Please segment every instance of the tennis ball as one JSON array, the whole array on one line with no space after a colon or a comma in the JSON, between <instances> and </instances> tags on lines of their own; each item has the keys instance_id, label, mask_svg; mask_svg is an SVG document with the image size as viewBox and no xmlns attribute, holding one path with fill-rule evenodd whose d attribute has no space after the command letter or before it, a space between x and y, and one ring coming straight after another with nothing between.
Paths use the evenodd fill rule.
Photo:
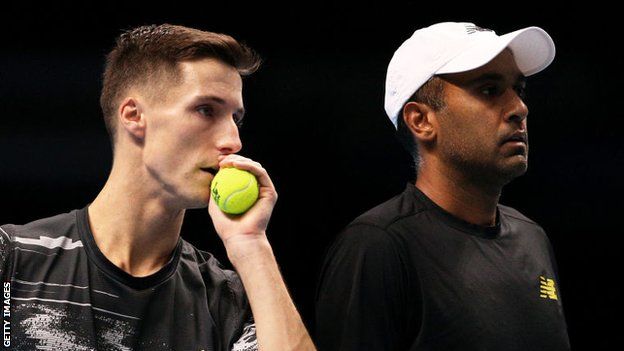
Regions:
<instances>
[{"instance_id":1,"label":"tennis ball","mask_svg":"<svg viewBox=\"0 0 624 351\"><path fill-rule=\"evenodd\" d=\"M229 214L241 214L247 211L256 202L259 192L259 186L256 177L250 172L231 167L229 168L223 168L219 170L213 179L211 185L211 193L215 202L222 211Z\"/></svg>"}]
</instances>

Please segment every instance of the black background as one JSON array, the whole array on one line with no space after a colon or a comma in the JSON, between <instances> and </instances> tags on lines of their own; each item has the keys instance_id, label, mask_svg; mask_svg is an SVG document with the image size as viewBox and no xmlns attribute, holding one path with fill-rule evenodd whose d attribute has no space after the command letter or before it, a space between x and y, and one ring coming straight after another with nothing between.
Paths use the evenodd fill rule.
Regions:
<instances>
[{"instance_id":1,"label":"black background","mask_svg":"<svg viewBox=\"0 0 624 351\"><path fill-rule=\"evenodd\" d=\"M549 69L529 79L528 99L531 151L529 172L506 187L500 202L516 208L543 226L549 235L558 260L561 290L572 344L575 349L600 349L619 345L620 246L621 179L624 166L622 95L619 90L622 78L617 10L601 8L597 3L550 9L524 3L476 8L472 3L456 9L448 3L384 2L375 5L302 3L280 6L237 3L231 5L167 3L162 5L114 4L3 5L0 15L0 223L22 223L83 207L94 198L106 180L111 164L111 154L98 103L103 59L121 30L139 25L165 22L230 34L257 50L266 62L258 72L245 80L244 95L247 114L241 134L244 146L241 153L262 163L268 169L280 195L268 232L288 287L308 326L313 329L313 303L315 286L322 255L334 236L357 215L401 191L413 177L409 157L393 138L393 129L383 110L383 90L386 66L396 48L418 28L442 21L470 21L503 33L532 25L543 27L557 44L557 57ZM226 262L224 250L204 209L188 211L182 236Z\"/></svg>"}]
</instances>

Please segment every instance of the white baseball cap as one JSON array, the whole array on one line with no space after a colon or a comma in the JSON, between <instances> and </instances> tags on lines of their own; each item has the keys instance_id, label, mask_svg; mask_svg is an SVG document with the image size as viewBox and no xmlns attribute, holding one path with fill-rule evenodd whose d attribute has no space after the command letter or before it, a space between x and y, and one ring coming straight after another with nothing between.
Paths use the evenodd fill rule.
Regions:
<instances>
[{"instance_id":1,"label":"white baseball cap","mask_svg":"<svg viewBox=\"0 0 624 351\"><path fill-rule=\"evenodd\" d=\"M543 70L553 61L555 54L555 47L551 37L540 27L529 27L499 36L494 31L479 27L472 23L444 22L418 30L396 50L389 64L386 79L385 102L385 110L396 129L398 116L403 106L416 91L434 75L469 71L487 64L506 48L510 48L519 69L526 77Z\"/></svg>"}]
</instances>

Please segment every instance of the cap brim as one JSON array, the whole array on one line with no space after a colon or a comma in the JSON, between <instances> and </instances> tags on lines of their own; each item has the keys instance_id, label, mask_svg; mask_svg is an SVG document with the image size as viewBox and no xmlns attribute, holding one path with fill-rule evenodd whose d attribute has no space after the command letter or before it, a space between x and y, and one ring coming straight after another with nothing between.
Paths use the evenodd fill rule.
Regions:
<instances>
[{"instance_id":1,"label":"cap brim","mask_svg":"<svg viewBox=\"0 0 624 351\"><path fill-rule=\"evenodd\" d=\"M547 67L554 60L555 54L555 47L552 39L545 31L538 27L529 27L493 38L495 40L483 40L457 56L451 60L438 70L437 69L436 74L443 74L464 72L478 68L486 64L492 60L506 48L509 47L513 53L517 65L519 69L526 77L539 72Z\"/></svg>"}]
</instances>

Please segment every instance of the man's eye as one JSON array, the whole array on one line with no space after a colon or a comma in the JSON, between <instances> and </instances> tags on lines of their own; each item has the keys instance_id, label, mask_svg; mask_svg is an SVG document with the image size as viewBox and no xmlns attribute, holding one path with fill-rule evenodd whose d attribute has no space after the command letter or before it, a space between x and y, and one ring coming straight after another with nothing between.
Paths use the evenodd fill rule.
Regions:
<instances>
[{"instance_id":1,"label":"man's eye","mask_svg":"<svg viewBox=\"0 0 624 351\"><path fill-rule=\"evenodd\" d=\"M481 93L488 96L496 96L500 94L500 90L498 86L486 86L482 88L481 89Z\"/></svg>"},{"instance_id":2,"label":"man's eye","mask_svg":"<svg viewBox=\"0 0 624 351\"><path fill-rule=\"evenodd\" d=\"M202 106L197 109L198 112L203 115L209 117L213 115L213 111L212 107L208 106Z\"/></svg>"}]
</instances>

